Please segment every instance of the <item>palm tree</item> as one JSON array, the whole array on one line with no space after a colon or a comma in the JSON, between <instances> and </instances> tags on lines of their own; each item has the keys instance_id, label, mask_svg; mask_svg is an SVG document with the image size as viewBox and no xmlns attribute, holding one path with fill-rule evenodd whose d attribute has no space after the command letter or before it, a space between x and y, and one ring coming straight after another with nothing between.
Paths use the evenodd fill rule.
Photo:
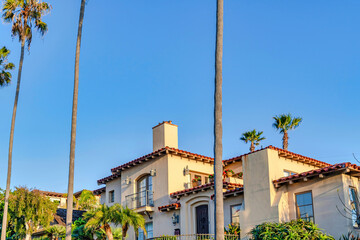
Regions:
<instances>
[{"instance_id":1,"label":"palm tree","mask_svg":"<svg viewBox=\"0 0 360 240\"><path fill-rule=\"evenodd\" d=\"M261 143L259 142L266 139L267 138L260 136L264 133L261 131L262 132L257 132L254 128L254 130L243 133L241 138L239 139L246 143L251 142L250 149L251 152L254 152L255 150L255 146L257 146Z\"/></svg>"},{"instance_id":2,"label":"palm tree","mask_svg":"<svg viewBox=\"0 0 360 240\"><path fill-rule=\"evenodd\" d=\"M100 229L104 230L108 240L113 240L113 235L112 230L110 226L110 223L115 223L113 224L118 225L121 221L119 213L117 204L114 205L110 207L104 204L100 206L100 207L85 213L84 216L85 219L89 219L85 226L85 228L90 229Z\"/></svg>"},{"instance_id":3,"label":"palm tree","mask_svg":"<svg viewBox=\"0 0 360 240\"><path fill-rule=\"evenodd\" d=\"M273 123L273 127L280 131L283 135L283 148L284 150L288 150L288 139L289 139L288 135L288 131L294 129L298 127L302 121L302 118L300 117L292 117L291 114L281 114L281 115L273 117L273 119L276 121Z\"/></svg>"},{"instance_id":4,"label":"palm tree","mask_svg":"<svg viewBox=\"0 0 360 240\"><path fill-rule=\"evenodd\" d=\"M83 21L85 10L85 6L86 0L81 0L80 16L79 17L78 31L76 47L75 65L74 80L73 98L72 113L71 130L70 153L69 166L68 189L67 205L66 226L66 240L71 240L71 227L72 223L73 203L74 172L75 151L76 133L77 112L78 98L79 73L79 66L80 52L82 31Z\"/></svg>"},{"instance_id":5,"label":"palm tree","mask_svg":"<svg viewBox=\"0 0 360 240\"><path fill-rule=\"evenodd\" d=\"M10 52L4 45L4 47L0 49L0 87L4 86L10 83L11 81L12 76L9 70L11 70L15 68L15 66L14 64L7 61L7 58L10 53Z\"/></svg>"},{"instance_id":6,"label":"palm tree","mask_svg":"<svg viewBox=\"0 0 360 240\"><path fill-rule=\"evenodd\" d=\"M217 0L216 35L215 72L215 85L214 108L214 152L215 194L215 240L224 240L224 222L223 199L223 187L222 176L223 172L222 159L222 94L222 67L223 45L223 0Z\"/></svg>"},{"instance_id":7,"label":"palm tree","mask_svg":"<svg viewBox=\"0 0 360 240\"><path fill-rule=\"evenodd\" d=\"M141 215L130 209L128 207L124 208L122 206L118 205L117 206L118 210L122 227L122 235L123 239L125 239L129 228L131 226L134 228L136 236L138 236L138 232L139 228L143 229L146 233L145 226L145 220L142 215Z\"/></svg>"},{"instance_id":8,"label":"palm tree","mask_svg":"<svg viewBox=\"0 0 360 240\"><path fill-rule=\"evenodd\" d=\"M87 190L83 190L80 195L80 196L77 201L78 209L83 210L90 210L96 207L98 203L95 196L94 195L92 191Z\"/></svg>"},{"instance_id":9,"label":"palm tree","mask_svg":"<svg viewBox=\"0 0 360 240\"><path fill-rule=\"evenodd\" d=\"M5 0L3 7L3 18L4 22L12 24L12 36L15 37L17 36L21 45L21 52L18 73L16 91L11 123L11 127L9 144L8 163L7 177L4 209L1 239L5 240L6 236L6 232L9 194L10 190L11 169L12 163L12 154L14 134L17 107L19 96L24 53L25 44L27 44L29 50L32 39L32 28L35 28L43 36L48 30L46 23L41 20L43 16L50 11L51 5L45 2L42 2L38 0Z\"/></svg>"}]
</instances>

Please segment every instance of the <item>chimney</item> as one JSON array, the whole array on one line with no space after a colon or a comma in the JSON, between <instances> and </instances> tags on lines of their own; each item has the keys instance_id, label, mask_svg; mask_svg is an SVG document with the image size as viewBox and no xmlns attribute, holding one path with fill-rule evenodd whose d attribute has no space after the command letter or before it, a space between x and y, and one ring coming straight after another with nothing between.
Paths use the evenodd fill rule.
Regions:
<instances>
[{"instance_id":1,"label":"chimney","mask_svg":"<svg viewBox=\"0 0 360 240\"><path fill-rule=\"evenodd\" d=\"M178 148L178 126L174 124L173 125L171 121L165 121L161 123L160 123L151 129L153 129L153 151L155 151L165 147Z\"/></svg>"}]
</instances>

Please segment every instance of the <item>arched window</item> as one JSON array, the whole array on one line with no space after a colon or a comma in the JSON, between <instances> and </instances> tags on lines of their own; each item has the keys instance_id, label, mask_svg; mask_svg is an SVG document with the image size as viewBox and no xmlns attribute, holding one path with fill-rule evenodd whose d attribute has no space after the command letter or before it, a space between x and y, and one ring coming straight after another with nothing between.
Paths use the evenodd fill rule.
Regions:
<instances>
[{"instance_id":1,"label":"arched window","mask_svg":"<svg viewBox=\"0 0 360 240\"><path fill-rule=\"evenodd\" d=\"M138 207L149 206L153 206L153 193L152 176L148 175L146 175L142 177L137 181L137 192L138 194L137 199L138 199L137 203Z\"/></svg>"}]
</instances>

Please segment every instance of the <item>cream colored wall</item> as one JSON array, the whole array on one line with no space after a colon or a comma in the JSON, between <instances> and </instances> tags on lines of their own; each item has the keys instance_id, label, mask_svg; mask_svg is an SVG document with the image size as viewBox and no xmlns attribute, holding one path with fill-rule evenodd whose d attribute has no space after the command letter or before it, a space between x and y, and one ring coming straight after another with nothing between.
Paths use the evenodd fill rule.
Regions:
<instances>
[{"instance_id":1,"label":"cream colored wall","mask_svg":"<svg viewBox=\"0 0 360 240\"><path fill-rule=\"evenodd\" d=\"M105 201L106 205L111 206L115 204L116 203L121 203L122 196L121 191L121 180L122 179L118 178L111 181L106 184L106 194ZM114 202L112 203L109 202L109 192L111 191L114 190Z\"/></svg>"},{"instance_id":2,"label":"cream colored wall","mask_svg":"<svg viewBox=\"0 0 360 240\"><path fill-rule=\"evenodd\" d=\"M154 128L153 129L153 151L166 147L166 146L174 148L178 148L178 128L176 125L165 123L162 124Z\"/></svg>"},{"instance_id":3,"label":"cream colored wall","mask_svg":"<svg viewBox=\"0 0 360 240\"><path fill-rule=\"evenodd\" d=\"M243 161L237 161L239 162L232 163L224 167L224 170L229 169L233 170L235 174L236 174L243 171L242 162Z\"/></svg>"},{"instance_id":4,"label":"cream colored wall","mask_svg":"<svg viewBox=\"0 0 360 240\"><path fill-rule=\"evenodd\" d=\"M106 192L102 192L104 193L101 193L100 198L100 204L105 204L106 202Z\"/></svg>"},{"instance_id":5,"label":"cream colored wall","mask_svg":"<svg viewBox=\"0 0 360 240\"><path fill-rule=\"evenodd\" d=\"M213 165L208 163L204 163L200 161L196 161L191 159L182 157L175 155L169 155L168 162L169 169L168 180L169 184L168 189L169 194L178 191L185 189L187 183L190 183L191 179L190 179L189 175L184 175L184 170L188 165L189 171L195 171L208 174L213 174Z\"/></svg>"}]
</instances>

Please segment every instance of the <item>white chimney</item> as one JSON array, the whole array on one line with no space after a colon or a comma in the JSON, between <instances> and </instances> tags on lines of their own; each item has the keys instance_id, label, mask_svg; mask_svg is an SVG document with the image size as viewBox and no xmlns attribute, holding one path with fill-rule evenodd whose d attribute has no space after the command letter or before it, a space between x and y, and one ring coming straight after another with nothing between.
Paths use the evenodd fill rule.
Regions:
<instances>
[{"instance_id":1,"label":"white chimney","mask_svg":"<svg viewBox=\"0 0 360 240\"><path fill-rule=\"evenodd\" d=\"M171 123L173 122L170 121L165 121L161 123L160 123L154 127L153 128L153 151L155 151L165 147L178 148L178 126Z\"/></svg>"}]
</instances>

